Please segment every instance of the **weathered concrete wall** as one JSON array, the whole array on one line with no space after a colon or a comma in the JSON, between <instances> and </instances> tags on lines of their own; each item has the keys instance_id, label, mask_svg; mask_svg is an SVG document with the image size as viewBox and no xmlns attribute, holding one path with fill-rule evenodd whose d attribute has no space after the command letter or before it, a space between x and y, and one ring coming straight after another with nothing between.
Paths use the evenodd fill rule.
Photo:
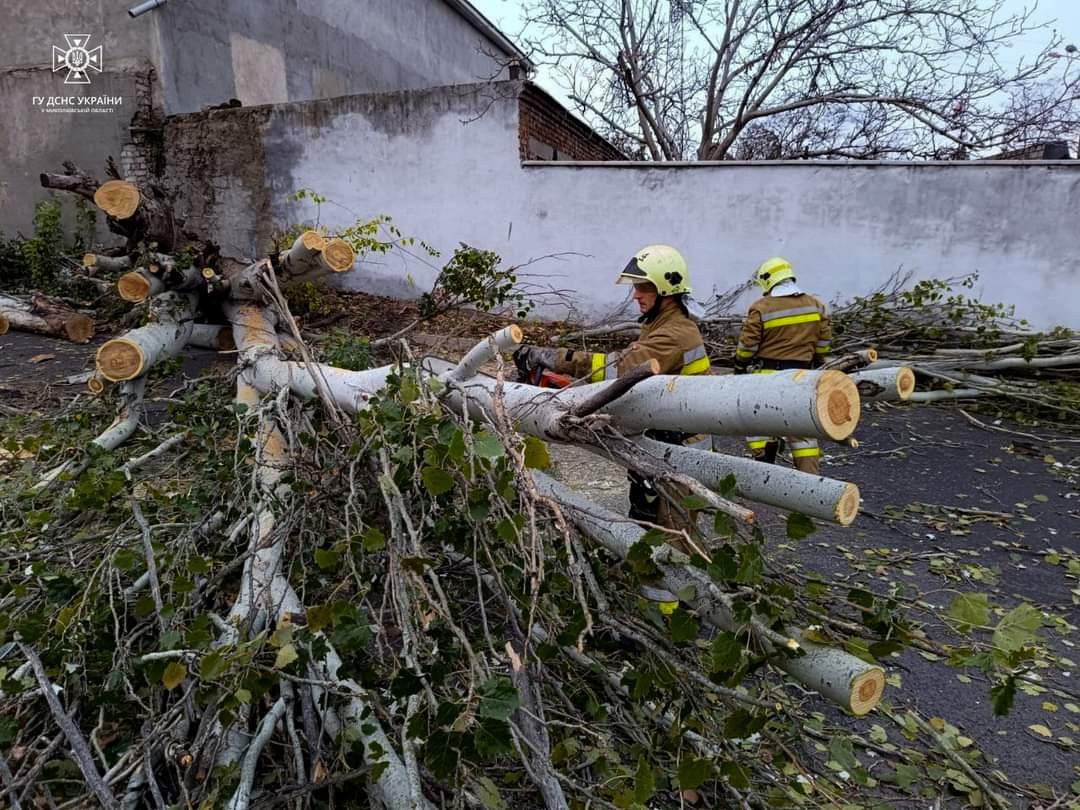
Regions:
<instances>
[{"instance_id":1,"label":"weathered concrete wall","mask_svg":"<svg viewBox=\"0 0 1080 810\"><path fill-rule=\"evenodd\" d=\"M250 105L484 81L500 74L500 63L492 56L498 49L442 0L262 0L255 6L248 0L185 0L170 3L156 12L163 35L164 96L168 112L188 112L235 97Z\"/></svg>"},{"instance_id":2,"label":"weathered concrete wall","mask_svg":"<svg viewBox=\"0 0 1080 810\"><path fill-rule=\"evenodd\" d=\"M108 155L127 162L128 176L137 180L153 161L143 141L153 141L153 133L127 130L137 109L135 80L153 76L154 103L167 113L194 111L235 98L251 105L481 81L501 75L507 55L444 0L176 0L133 20L126 13L136 0L5 0L0 31L0 107L5 115L0 144L0 232L27 231L35 202L46 195L37 185L38 172L57 170L63 160L72 159L98 174ZM65 46L64 33L89 33L89 47L103 46L104 73L91 75L90 86L65 86L64 74L51 71L52 45ZM113 113L44 113L32 106L32 97L70 94L121 95L125 101Z\"/></svg>"},{"instance_id":3,"label":"weathered concrete wall","mask_svg":"<svg viewBox=\"0 0 1080 810\"><path fill-rule=\"evenodd\" d=\"M201 231L251 256L262 251L275 224L315 219L315 209L283 203L286 193L308 186L338 204L322 206L321 221L333 227L388 213L405 234L420 237L448 254L460 241L495 250L515 265L546 256L527 271L550 274L553 286L573 290L582 313L595 317L621 305L626 289L613 286L613 277L635 248L653 242L673 243L686 253L699 299L743 281L765 257L780 253L795 262L807 287L829 298L868 292L901 266L929 278L979 271L982 279L975 291L989 301L1012 302L1039 325L1080 322L1080 270L1071 266L1080 200L1080 163L1008 162L949 164L786 163L661 165L651 164L520 164L517 107L503 85L357 97L181 117L168 123L167 147L171 155L203 150L201 170L189 156L170 166L170 177ZM428 287L436 272L430 263L395 250L349 275L350 282L378 293L409 294Z\"/></svg>"}]
</instances>

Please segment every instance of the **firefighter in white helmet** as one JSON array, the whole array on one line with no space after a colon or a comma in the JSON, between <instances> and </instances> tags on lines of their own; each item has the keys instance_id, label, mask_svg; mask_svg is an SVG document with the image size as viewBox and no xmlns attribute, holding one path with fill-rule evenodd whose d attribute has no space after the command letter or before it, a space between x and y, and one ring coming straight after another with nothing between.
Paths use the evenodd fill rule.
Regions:
<instances>
[{"instance_id":1,"label":"firefighter in white helmet","mask_svg":"<svg viewBox=\"0 0 1080 810\"><path fill-rule=\"evenodd\" d=\"M700 331L689 315L684 299L691 291L686 261L675 247L664 245L652 245L637 251L618 277L616 284L633 284L633 298L640 309L641 336L624 350L607 354L563 349L522 346L515 357L531 367L541 367L594 382L612 379L652 359L660 362L660 373L690 375L707 373L710 364ZM668 509L650 480L630 473L630 515L632 519L676 527L668 515ZM687 436L671 431L646 431L647 436L672 444L681 444Z\"/></svg>"},{"instance_id":2,"label":"firefighter in white helmet","mask_svg":"<svg viewBox=\"0 0 1080 810\"><path fill-rule=\"evenodd\" d=\"M819 299L803 291L797 283L793 266L784 258L772 257L761 264L753 277L765 294L752 304L742 326L734 359L735 373L773 373L786 370L814 368L822 364L830 349L831 329L827 308ZM805 472L820 474L820 451L817 441L811 438L786 437L795 467ZM773 464L779 447L779 438L755 436L747 439L753 457Z\"/></svg>"}]
</instances>

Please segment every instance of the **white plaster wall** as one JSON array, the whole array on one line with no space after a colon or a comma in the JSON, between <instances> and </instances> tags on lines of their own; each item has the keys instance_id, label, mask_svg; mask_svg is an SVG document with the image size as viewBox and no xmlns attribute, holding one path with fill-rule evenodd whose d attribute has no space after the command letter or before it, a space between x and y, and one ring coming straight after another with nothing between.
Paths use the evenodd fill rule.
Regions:
<instances>
[{"instance_id":1,"label":"white plaster wall","mask_svg":"<svg viewBox=\"0 0 1080 810\"><path fill-rule=\"evenodd\" d=\"M336 225L386 212L406 234L425 239L448 254L461 240L497 252L515 265L552 254L568 254L536 262L529 270L550 275L553 285L573 290L585 318L596 318L621 304L627 289L613 287L613 277L636 248L656 241L674 244L686 254L698 299L743 281L766 256L781 254L794 262L805 287L833 300L870 291L901 266L923 277L944 277L979 271L981 280L973 292L989 302L1015 303L1019 313L1041 328L1060 323L1080 328L1080 270L1076 266L1080 213L1080 163L873 164L733 163L676 166L601 164L519 165L515 103L497 102L474 122L455 104L394 112L393 127L359 111L322 121L314 134L296 126L267 144L267 165L273 167L278 152L294 187L309 186L350 210L324 205L322 219ZM421 259L391 253L349 275L350 283L370 291L398 295L428 288L435 270ZM281 209L278 213L284 221L313 212Z\"/></svg>"}]
</instances>

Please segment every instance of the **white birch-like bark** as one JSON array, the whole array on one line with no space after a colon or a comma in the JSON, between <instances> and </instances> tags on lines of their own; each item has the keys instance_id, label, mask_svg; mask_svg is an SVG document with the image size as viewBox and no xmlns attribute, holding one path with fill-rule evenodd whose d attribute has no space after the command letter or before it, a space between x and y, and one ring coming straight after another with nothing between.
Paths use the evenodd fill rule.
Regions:
<instances>
[{"instance_id":1,"label":"white birch-like bark","mask_svg":"<svg viewBox=\"0 0 1080 810\"><path fill-rule=\"evenodd\" d=\"M670 464L676 470L694 478L712 490L719 490L723 481L730 475L735 477L735 494L743 498L846 526L851 524L857 515L860 497L858 487L854 484L775 465L715 452L709 452L683 446L672 445L641 437L636 442L645 450Z\"/></svg>"},{"instance_id":2,"label":"white birch-like bark","mask_svg":"<svg viewBox=\"0 0 1080 810\"><path fill-rule=\"evenodd\" d=\"M100 373L109 380L116 381L128 380L143 375L161 359L178 354L187 343L191 333L197 298L192 294L166 292L155 298L151 316L155 321L107 342L100 347L96 356L96 364Z\"/></svg>"},{"instance_id":3,"label":"white birch-like bark","mask_svg":"<svg viewBox=\"0 0 1080 810\"><path fill-rule=\"evenodd\" d=\"M802 630L790 631L789 649L801 649L805 654L796 658L763 639L771 653L770 662L806 687L819 691L823 696L856 714L866 714L879 701L885 685L883 670L839 649L807 641ZM620 559L625 559L631 548L644 535L644 530L628 519L597 505L578 493L542 473L532 471L538 491L557 500L580 531L595 540ZM716 628L730 632L739 629L723 596L709 580L687 566L656 560L662 575L660 586L672 593L695 593L694 598L687 601L700 617ZM662 545L659 550L669 558L678 551Z\"/></svg>"},{"instance_id":4,"label":"white birch-like bark","mask_svg":"<svg viewBox=\"0 0 1080 810\"><path fill-rule=\"evenodd\" d=\"M871 391L864 394L860 388L862 402L879 401L886 402L903 401L909 399L914 392L915 379L913 370L906 366L896 366L888 368L872 368L851 372L848 376L858 386L863 383L870 387ZM876 393L871 392L880 389Z\"/></svg>"}]
</instances>

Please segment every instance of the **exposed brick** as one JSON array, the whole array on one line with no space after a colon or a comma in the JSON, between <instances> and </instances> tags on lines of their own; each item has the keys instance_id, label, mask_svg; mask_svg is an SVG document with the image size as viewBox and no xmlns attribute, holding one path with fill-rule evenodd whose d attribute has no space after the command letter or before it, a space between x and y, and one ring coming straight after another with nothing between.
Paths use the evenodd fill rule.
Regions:
<instances>
[{"instance_id":1,"label":"exposed brick","mask_svg":"<svg viewBox=\"0 0 1080 810\"><path fill-rule=\"evenodd\" d=\"M548 94L531 83L525 83L519 98L519 147L522 160L575 160L582 161L625 160L626 156L606 140L564 108Z\"/></svg>"}]
</instances>

